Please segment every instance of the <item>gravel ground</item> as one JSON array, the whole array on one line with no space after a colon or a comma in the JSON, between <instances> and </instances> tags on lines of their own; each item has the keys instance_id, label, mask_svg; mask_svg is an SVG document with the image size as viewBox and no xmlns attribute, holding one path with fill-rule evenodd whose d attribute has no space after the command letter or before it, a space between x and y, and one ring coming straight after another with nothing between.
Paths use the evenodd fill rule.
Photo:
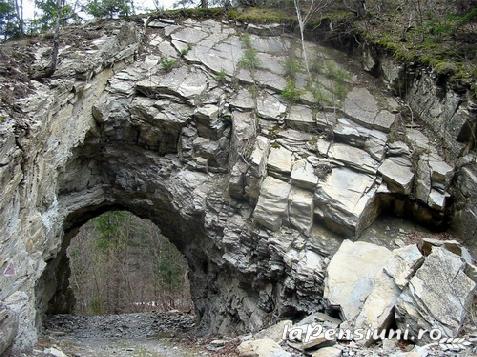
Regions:
<instances>
[{"instance_id":1,"label":"gravel ground","mask_svg":"<svg viewBox=\"0 0 477 357\"><path fill-rule=\"evenodd\" d=\"M208 346L211 338L196 338L194 316L177 312L170 312L166 313L142 313L100 316L84 316L58 315L47 318L44 324L45 330L37 345L32 353L21 355L25 357L54 356L59 357L67 356L80 357L107 357L111 356L124 357L180 357L203 356L236 356L234 352L236 344L233 340L218 351L209 351Z\"/></svg>"}]
</instances>

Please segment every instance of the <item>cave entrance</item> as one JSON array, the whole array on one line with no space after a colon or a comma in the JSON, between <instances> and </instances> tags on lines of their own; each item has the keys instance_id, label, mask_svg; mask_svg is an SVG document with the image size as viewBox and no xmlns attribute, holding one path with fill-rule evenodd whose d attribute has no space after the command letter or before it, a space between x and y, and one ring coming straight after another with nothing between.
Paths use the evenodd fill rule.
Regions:
<instances>
[{"instance_id":1,"label":"cave entrance","mask_svg":"<svg viewBox=\"0 0 477 357\"><path fill-rule=\"evenodd\" d=\"M195 311L189 283L189 269L197 271L189 262L178 247L163 234L156 224L147 219L143 219L125 210L105 209L91 215L87 215L76 225L65 231L61 249L55 257L47 261L45 269L36 289L39 314L38 327L44 324L43 317L63 314L87 316L100 315L114 315L134 313L162 313L166 312L185 313L193 317Z\"/></svg>"},{"instance_id":2,"label":"cave entrance","mask_svg":"<svg viewBox=\"0 0 477 357\"><path fill-rule=\"evenodd\" d=\"M78 315L97 315L155 311L160 312L175 310L182 312L192 312L192 303L187 275L188 269L186 259L177 249L161 232L155 224L148 220L141 219L126 211L109 211L85 223L71 241L66 251L66 256L69 263L69 289L72 294L70 301L71 306L65 306L68 312ZM49 307L52 313L56 311L55 305Z\"/></svg>"}]
</instances>

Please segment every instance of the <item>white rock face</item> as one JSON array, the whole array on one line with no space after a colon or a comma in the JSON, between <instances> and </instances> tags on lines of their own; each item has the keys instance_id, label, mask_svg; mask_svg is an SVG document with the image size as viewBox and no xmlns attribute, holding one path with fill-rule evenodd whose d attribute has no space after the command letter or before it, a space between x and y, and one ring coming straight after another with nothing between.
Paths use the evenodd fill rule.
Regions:
<instances>
[{"instance_id":1,"label":"white rock face","mask_svg":"<svg viewBox=\"0 0 477 357\"><path fill-rule=\"evenodd\" d=\"M355 237L374 220L377 214L374 202L374 194L377 189L375 179L371 176L354 171L347 168L336 168L327 176L326 180L319 182L318 186L315 192L315 200L316 204L315 213L319 215L329 226L350 236Z\"/></svg>"},{"instance_id":2,"label":"white rock face","mask_svg":"<svg viewBox=\"0 0 477 357\"><path fill-rule=\"evenodd\" d=\"M289 218L291 225L301 232L308 236L310 235L312 227L313 221L313 194L306 190L300 188L292 187L289 197Z\"/></svg>"},{"instance_id":3,"label":"white rock face","mask_svg":"<svg viewBox=\"0 0 477 357\"><path fill-rule=\"evenodd\" d=\"M392 253L389 249L365 242L353 242L345 239L339 249L333 257L327 269L327 276L325 283L324 298L328 300L331 305L340 307L343 319L352 321L358 316L365 300L373 290L375 276L383 270L383 263L392 257Z\"/></svg>"},{"instance_id":4,"label":"white rock face","mask_svg":"<svg viewBox=\"0 0 477 357\"><path fill-rule=\"evenodd\" d=\"M261 188L260 195L253 214L254 220L258 223L274 231L280 230L283 220L288 220L288 199L291 189L291 185L286 182L268 176L263 182Z\"/></svg>"},{"instance_id":5,"label":"white rock face","mask_svg":"<svg viewBox=\"0 0 477 357\"><path fill-rule=\"evenodd\" d=\"M410 281L406 290L401 294L397 303L397 316L398 326L410 325L410 329L416 337L419 329L426 329L439 328L443 333L443 337L455 337L460 330L464 318L473 298L476 287L476 283L465 274L465 262L458 256L443 248L434 247L431 254L426 258L421 268L418 269L415 275ZM424 341L430 339L426 335Z\"/></svg>"},{"instance_id":6,"label":"white rock face","mask_svg":"<svg viewBox=\"0 0 477 357\"><path fill-rule=\"evenodd\" d=\"M291 180L292 184L305 189L313 191L318 183L318 179L315 174L313 166L305 159L300 159L302 160L297 160L293 162L291 174Z\"/></svg>"},{"instance_id":7,"label":"white rock face","mask_svg":"<svg viewBox=\"0 0 477 357\"><path fill-rule=\"evenodd\" d=\"M281 146L276 147L272 145L269 156L268 163L268 169L270 170L271 174L274 173L280 177L284 176L285 177L290 177L292 165L292 152Z\"/></svg>"}]
</instances>

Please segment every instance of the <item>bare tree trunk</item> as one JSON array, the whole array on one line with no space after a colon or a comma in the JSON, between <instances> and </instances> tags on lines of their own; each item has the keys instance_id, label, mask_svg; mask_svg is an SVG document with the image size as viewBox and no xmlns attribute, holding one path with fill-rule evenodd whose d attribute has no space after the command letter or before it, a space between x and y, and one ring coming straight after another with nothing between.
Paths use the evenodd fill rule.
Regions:
<instances>
[{"instance_id":1,"label":"bare tree trunk","mask_svg":"<svg viewBox=\"0 0 477 357\"><path fill-rule=\"evenodd\" d=\"M15 0L15 7L17 16L19 23L19 29L22 36L24 33L23 14L23 1L21 0Z\"/></svg>"},{"instance_id":2,"label":"bare tree trunk","mask_svg":"<svg viewBox=\"0 0 477 357\"><path fill-rule=\"evenodd\" d=\"M207 9L208 7L208 0L201 0L201 8Z\"/></svg>"},{"instance_id":3,"label":"bare tree trunk","mask_svg":"<svg viewBox=\"0 0 477 357\"><path fill-rule=\"evenodd\" d=\"M61 22L62 4L62 0L57 0L57 14L55 27L55 31L53 41L53 46L50 67L45 76L46 77L51 77L55 72L57 67L59 50L59 46L60 28Z\"/></svg>"},{"instance_id":4,"label":"bare tree trunk","mask_svg":"<svg viewBox=\"0 0 477 357\"><path fill-rule=\"evenodd\" d=\"M311 73L310 71L308 58L305 44L304 35L305 26L306 24L304 19L303 18L300 7L298 1L300 0L294 0L294 5L297 18L298 22L301 40L303 58L305 63L305 67L309 78L310 76L311 78Z\"/></svg>"}]
</instances>

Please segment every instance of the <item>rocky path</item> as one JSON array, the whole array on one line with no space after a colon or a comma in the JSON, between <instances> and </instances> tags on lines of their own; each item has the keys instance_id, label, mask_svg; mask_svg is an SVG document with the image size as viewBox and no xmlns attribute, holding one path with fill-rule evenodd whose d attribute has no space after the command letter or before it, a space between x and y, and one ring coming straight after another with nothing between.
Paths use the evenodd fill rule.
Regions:
<instances>
[{"instance_id":1,"label":"rocky path","mask_svg":"<svg viewBox=\"0 0 477 357\"><path fill-rule=\"evenodd\" d=\"M126 357L172 357L211 356L216 355L213 344L208 346L208 340L192 337L195 324L194 316L177 312L167 313L143 313L101 316L83 316L61 315L52 316L46 321L44 334L31 354L22 354L26 357L52 356L59 357L65 356L86 357L107 357L111 356ZM225 352L219 355L235 355L227 352L227 348L219 346Z\"/></svg>"}]
</instances>

